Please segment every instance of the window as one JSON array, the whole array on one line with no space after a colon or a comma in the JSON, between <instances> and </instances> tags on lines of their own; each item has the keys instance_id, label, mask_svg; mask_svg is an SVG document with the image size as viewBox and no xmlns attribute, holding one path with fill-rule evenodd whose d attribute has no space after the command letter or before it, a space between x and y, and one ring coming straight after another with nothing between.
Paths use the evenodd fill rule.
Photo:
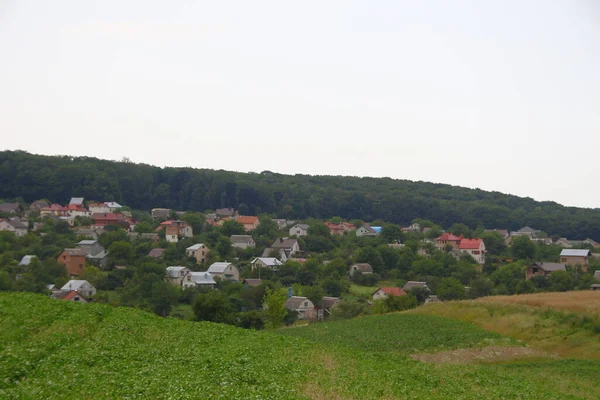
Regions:
<instances>
[{"instance_id":1,"label":"window","mask_svg":"<svg viewBox=\"0 0 600 400\"><path fill-rule=\"evenodd\" d=\"M533 267L532 270L532 271L535 275L538 271L538 268L537 267Z\"/></svg>"},{"instance_id":2,"label":"window","mask_svg":"<svg viewBox=\"0 0 600 400\"><path fill-rule=\"evenodd\" d=\"M65 254L63 257L63 260L66 260L67 258L67 257Z\"/></svg>"},{"instance_id":3,"label":"window","mask_svg":"<svg viewBox=\"0 0 600 400\"><path fill-rule=\"evenodd\" d=\"M306 302L308 301L304 302L304 307L308 307L308 302Z\"/></svg>"}]
</instances>

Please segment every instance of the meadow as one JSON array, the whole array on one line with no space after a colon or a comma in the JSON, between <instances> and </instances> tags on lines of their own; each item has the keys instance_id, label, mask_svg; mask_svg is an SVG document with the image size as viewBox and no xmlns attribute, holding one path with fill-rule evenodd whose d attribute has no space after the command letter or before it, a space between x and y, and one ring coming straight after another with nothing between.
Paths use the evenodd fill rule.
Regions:
<instances>
[{"instance_id":1,"label":"meadow","mask_svg":"<svg viewBox=\"0 0 600 400\"><path fill-rule=\"evenodd\" d=\"M23 293L0 293L0 398L45 399L80 398L84 399L147 398L198 399L503 399L592 399L600 397L596 374L600 365L594 360L548 360L501 364L448 365L424 363L410 358L413 352L428 353L445 349L476 348L489 344L516 345L520 343L467 323L431 315L396 314L321 324L269 332L256 332L220 324L191 322L159 317L138 310L97 304L79 304L54 300L38 295Z\"/></svg>"}]
</instances>

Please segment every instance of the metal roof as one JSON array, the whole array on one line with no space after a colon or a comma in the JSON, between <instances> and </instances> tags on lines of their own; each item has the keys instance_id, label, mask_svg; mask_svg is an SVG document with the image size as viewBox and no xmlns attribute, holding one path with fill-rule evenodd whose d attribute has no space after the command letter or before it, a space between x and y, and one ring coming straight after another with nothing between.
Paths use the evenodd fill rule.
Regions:
<instances>
[{"instance_id":1,"label":"metal roof","mask_svg":"<svg viewBox=\"0 0 600 400\"><path fill-rule=\"evenodd\" d=\"M78 291L83 285L87 283L89 285L93 287L88 281L84 280L71 280L65 284L61 289L61 290L66 291Z\"/></svg>"},{"instance_id":2,"label":"metal roof","mask_svg":"<svg viewBox=\"0 0 600 400\"><path fill-rule=\"evenodd\" d=\"M195 251L200 249L205 245L201 243L197 243L199 244L195 244L187 248L186 250L190 250Z\"/></svg>"},{"instance_id":3,"label":"metal roof","mask_svg":"<svg viewBox=\"0 0 600 400\"><path fill-rule=\"evenodd\" d=\"M232 263L228 262L215 262L208 268L207 272L211 273L222 274L228 266L232 265Z\"/></svg>"},{"instance_id":4,"label":"metal roof","mask_svg":"<svg viewBox=\"0 0 600 400\"><path fill-rule=\"evenodd\" d=\"M582 257L589 256L590 252L590 250L586 249L563 249L560 254L560 256L569 256Z\"/></svg>"},{"instance_id":5,"label":"metal roof","mask_svg":"<svg viewBox=\"0 0 600 400\"><path fill-rule=\"evenodd\" d=\"M206 271L204 272L191 272L190 274L193 281L198 285L215 285L216 283L213 278L212 274Z\"/></svg>"}]
</instances>

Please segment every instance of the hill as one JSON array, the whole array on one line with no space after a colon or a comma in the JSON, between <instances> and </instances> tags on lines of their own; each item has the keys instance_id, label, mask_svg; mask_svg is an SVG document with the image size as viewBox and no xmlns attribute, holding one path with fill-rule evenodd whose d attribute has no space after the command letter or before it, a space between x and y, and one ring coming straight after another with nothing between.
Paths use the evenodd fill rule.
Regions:
<instances>
[{"instance_id":1,"label":"hill","mask_svg":"<svg viewBox=\"0 0 600 400\"><path fill-rule=\"evenodd\" d=\"M306 332L303 327L273 332L254 332L220 324L198 323L161 318L137 310L94 304L79 304L55 300L38 295L22 293L0 293L0 398L125 398L328 399L393 399L397 398L432 399L505 399L512 398L557 399L596 398L600 394L595 384L597 363L582 361L549 361L494 365L433 365L413 360L406 355L411 351L385 351L384 341L394 329L409 324L415 331L409 342L418 343L418 335L434 337L439 329L450 328L443 341L451 347L472 346L484 339L501 340L498 335L458 322L432 316L373 317L377 324L363 324L366 319L343 322L359 339L382 327L388 334L375 339L376 347L348 346L349 336L327 343L312 339L289 337L294 332ZM439 343L423 341L417 350L425 351L439 348ZM324 330L337 323L324 323L313 328ZM397 337L391 349L402 342Z\"/></svg>"},{"instance_id":2,"label":"hill","mask_svg":"<svg viewBox=\"0 0 600 400\"><path fill-rule=\"evenodd\" d=\"M127 162L116 162L86 157L52 156L35 155L20 151L2 151L0 155L0 199L21 198L28 202L43 198L63 203L68 202L71 196L83 196L88 199L117 201L134 209L145 210L157 207L200 211L222 207L236 207L244 214L273 213L282 218L329 218L334 216L369 221L379 219L400 224L407 224L416 218L428 219L447 227L455 223L464 223L473 228L477 227L517 229L528 224L553 235L578 239L592 238L600 241L600 210L566 207L553 202L538 202L528 198L447 185L386 178L367 178L332 176L284 175L266 171L261 173L244 173L186 168L164 168Z\"/></svg>"}]
</instances>

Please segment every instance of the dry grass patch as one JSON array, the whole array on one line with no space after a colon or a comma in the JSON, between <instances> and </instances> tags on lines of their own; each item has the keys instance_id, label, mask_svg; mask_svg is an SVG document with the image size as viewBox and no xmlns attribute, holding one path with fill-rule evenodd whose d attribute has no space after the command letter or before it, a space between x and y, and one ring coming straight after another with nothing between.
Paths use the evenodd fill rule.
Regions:
<instances>
[{"instance_id":1,"label":"dry grass patch","mask_svg":"<svg viewBox=\"0 0 600 400\"><path fill-rule=\"evenodd\" d=\"M475 302L484 303L496 303L520 305L538 308L549 308L561 311L581 312L600 315L600 291L594 291L588 290L586 291L574 291L564 292L542 293L505 296L494 296L486 297L475 300Z\"/></svg>"},{"instance_id":2,"label":"dry grass patch","mask_svg":"<svg viewBox=\"0 0 600 400\"><path fill-rule=\"evenodd\" d=\"M558 357L536 349L525 347L507 347L489 346L491 347L462 349L433 353L415 354L411 355L412 359L428 363L443 364L468 364L491 363L514 361L547 359Z\"/></svg>"}]
</instances>

